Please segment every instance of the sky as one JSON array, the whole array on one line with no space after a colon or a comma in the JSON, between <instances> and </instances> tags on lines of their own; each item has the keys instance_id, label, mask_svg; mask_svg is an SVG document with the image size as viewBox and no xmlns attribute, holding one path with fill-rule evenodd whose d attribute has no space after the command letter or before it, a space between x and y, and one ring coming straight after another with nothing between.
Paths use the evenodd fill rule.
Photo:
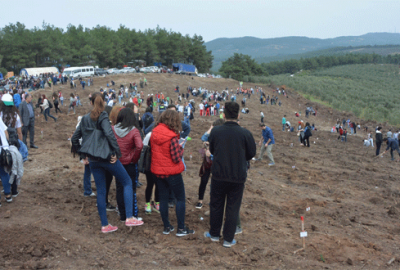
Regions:
<instances>
[{"instance_id":1,"label":"sky","mask_svg":"<svg viewBox=\"0 0 400 270\"><path fill-rule=\"evenodd\" d=\"M6 13L4 9L0 18L0 27L19 21L28 28L41 27L43 22L65 29L70 24L77 26L80 24L87 28L91 28L97 25L106 26L116 30L122 25L138 30L153 29L158 25L163 28L191 36L195 34L201 35L206 42L221 37L235 37L252 36L260 38L269 38L289 36L305 36L315 38L331 38L341 36L357 36L372 32L400 32L400 0L272 0L144 0L75 0L59 1L37 0L18 0L18 4L7 5Z\"/></svg>"}]
</instances>

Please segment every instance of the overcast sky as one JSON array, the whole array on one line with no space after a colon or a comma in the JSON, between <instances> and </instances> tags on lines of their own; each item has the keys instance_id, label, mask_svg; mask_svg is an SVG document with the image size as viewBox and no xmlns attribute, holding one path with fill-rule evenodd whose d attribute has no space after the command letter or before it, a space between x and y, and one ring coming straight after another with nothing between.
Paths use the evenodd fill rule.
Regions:
<instances>
[{"instance_id":1,"label":"overcast sky","mask_svg":"<svg viewBox=\"0 0 400 270\"><path fill-rule=\"evenodd\" d=\"M191 36L195 34L201 35L206 42L221 37L233 37L252 36L262 38L268 38L288 36L303 36L321 38L330 38L339 36L360 35L372 32L400 32L400 0L272 0L144 0L75 0L59 1L37 0L19 0L14 3L10 2L0 16L0 27L19 21L25 24L27 28L40 27L43 21L65 29L68 24L77 25L81 24L85 27L91 28L97 25L104 25L116 30L122 24L129 28L138 30L153 29L158 25L163 28Z\"/></svg>"}]
</instances>

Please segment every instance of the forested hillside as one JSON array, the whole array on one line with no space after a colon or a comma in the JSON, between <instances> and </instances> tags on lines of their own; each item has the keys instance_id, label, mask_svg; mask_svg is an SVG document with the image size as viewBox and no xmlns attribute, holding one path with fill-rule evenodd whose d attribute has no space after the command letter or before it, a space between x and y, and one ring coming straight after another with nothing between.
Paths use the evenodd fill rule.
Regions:
<instances>
[{"instance_id":1,"label":"forested hillside","mask_svg":"<svg viewBox=\"0 0 400 270\"><path fill-rule=\"evenodd\" d=\"M221 66L223 61L237 53L247 54L253 58L259 63L272 61L266 59L270 57L283 57L289 55L296 55L308 52L337 47L387 45L387 44L400 45L400 34L396 33L369 33L361 36L348 36L325 39L302 37L289 37L262 39L253 37L229 38L221 38L210 41L205 44L208 50L211 50L214 57L213 70L218 70ZM273 61L285 59L272 59ZM367 51L363 53L373 53Z\"/></svg>"},{"instance_id":2,"label":"forested hillside","mask_svg":"<svg viewBox=\"0 0 400 270\"><path fill-rule=\"evenodd\" d=\"M114 67L126 64L136 65L135 60L144 60L149 66L156 62L160 62L164 65L170 65L174 62L181 62L194 64L200 72L207 72L211 67L213 58L211 51L207 51L202 36L195 35L192 37L157 27L156 29L148 29L144 31L138 31L121 26L116 31L104 26L97 26L91 29L80 26L69 25L66 30L44 23L41 28L27 29L24 24L18 23L8 25L0 29L0 67L18 72L21 68L32 67L70 65L77 65L96 64L102 67Z\"/></svg>"},{"instance_id":3,"label":"forested hillside","mask_svg":"<svg viewBox=\"0 0 400 270\"><path fill-rule=\"evenodd\" d=\"M269 83L280 85L285 85L297 91L310 100L323 103L336 109L355 113L359 117L368 120L375 120L381 122L388 122L394 125L400 125L400 103L399 86L400 78L398 65L382 64L358 64L356 65L346 65L313 71L304 71L297 73L292 76L288 74L263 77L250 76L244 77L245 81Z\"/></svg>"}]
</instances>

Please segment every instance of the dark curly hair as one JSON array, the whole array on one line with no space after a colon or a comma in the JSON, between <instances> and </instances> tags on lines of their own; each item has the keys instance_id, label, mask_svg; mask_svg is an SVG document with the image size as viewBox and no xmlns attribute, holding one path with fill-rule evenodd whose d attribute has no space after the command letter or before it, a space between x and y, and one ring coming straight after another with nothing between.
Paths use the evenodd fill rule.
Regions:
<instances>
[{"instance_id":1,"label":"dark curly hair","mask_svg":"<svg viewBox=\"0 0 400 270\"><path fill-rule=\"evenodd\" d=\"M2 119L5 125L10 127L15 128L16 127L17 117L19 115L19 111L17 107L15 106L5 106L3 102L1 100L0 102L0 110L2 113Z\"/></svg>"},{"instance_id":2,"label":"dark curly hair","mask_svg":"<svg viewBox=\"0 0 400 270\"><path fill-rule=\"evenodd\" d=\"M162 123L168 126L168 128L178 134L182 131L182 126L181 121L179 115L179 113L174 110L167 110L163 112L157 120L156 125L154 126L156 126L161 123Z\"/></svg>"}]
</instances>

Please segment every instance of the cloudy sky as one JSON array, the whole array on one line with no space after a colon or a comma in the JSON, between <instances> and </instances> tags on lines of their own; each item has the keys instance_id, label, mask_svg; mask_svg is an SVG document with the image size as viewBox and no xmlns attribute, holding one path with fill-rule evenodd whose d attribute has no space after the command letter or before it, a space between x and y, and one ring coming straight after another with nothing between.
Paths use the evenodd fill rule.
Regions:
<instances>
[{"instance_id":1,"label":"cloudy sky","mask_svg":"<svg viewBox=\"0 0 400 270\"><path fill-rule=\"evenodd\" d=\"M371 32L400 32L400 0L272 0L144 0L69 0L65 1L31 0L19 0L15 3L8 5L0 17L0 27L18 21L25 24L27 28L40 27L43 21L65 29L68 24L77 25L81 24L85 27L91 28L97 25L104 25L116 30L121 25L138 30L160 27L191 36L195 34L201 35L206 42L221 37L233 37L252 36L262 38L268 38L288 36L303 36L321 38L330 38L339 36L360 35Z\"/></svg>"}]
</instances>

